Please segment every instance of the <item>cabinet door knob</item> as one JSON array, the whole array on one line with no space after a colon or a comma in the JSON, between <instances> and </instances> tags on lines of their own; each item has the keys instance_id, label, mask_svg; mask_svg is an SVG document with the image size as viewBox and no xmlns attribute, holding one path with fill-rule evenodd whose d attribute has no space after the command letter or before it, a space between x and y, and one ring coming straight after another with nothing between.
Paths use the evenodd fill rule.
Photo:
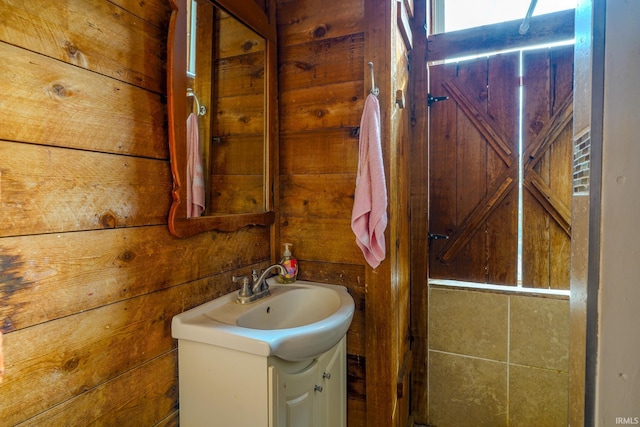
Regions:
<instances>
[{"instance_id":1,"label":"cabinet door knob","mask_svg":"<svg viewBox=\"0 0 640 427\"><path fill-rule=\"evenodd\" d=\"M331 379L331 374L326 372L323 372L323 376L322 374L323 379Z\"/></svg>"},{"instance_id":2,"label":"cabinet door knob","mask_svg":"<svg viewBox=\"0 0 640 427\"><path fill-rule=\"evenodd\" d=\"M314 391L317 392L321 392L323 391L323 387L319 385L314 385Z\"/></svg>"}]
</instances>

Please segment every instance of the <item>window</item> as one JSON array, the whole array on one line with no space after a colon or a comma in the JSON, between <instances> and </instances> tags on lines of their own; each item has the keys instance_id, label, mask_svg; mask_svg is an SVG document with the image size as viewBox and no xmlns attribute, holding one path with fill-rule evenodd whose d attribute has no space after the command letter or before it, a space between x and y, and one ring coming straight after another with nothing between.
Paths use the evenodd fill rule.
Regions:
<instances>
[{"instance_id":1,"label":"window","mask_svg":"<svg viewBox=\"0 0 640 427\"><path fill-rule=\"evenodd\" d=\"M434 6L433 33L443 33L508 21L524 19L530 6L531 0L434 0ZM534 16L575 8L576 0L538 0L534 10Z\"/></svg>"}]
</instances>

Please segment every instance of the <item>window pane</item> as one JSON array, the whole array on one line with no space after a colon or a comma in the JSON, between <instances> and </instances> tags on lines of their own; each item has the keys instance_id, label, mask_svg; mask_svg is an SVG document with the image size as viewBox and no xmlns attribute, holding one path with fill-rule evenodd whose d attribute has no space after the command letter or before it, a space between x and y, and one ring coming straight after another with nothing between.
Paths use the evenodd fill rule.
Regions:
<instances>
[{"instance_id":1,"label":"window pane","mask_svg":"<svg viewBox=\"0 0 640 427\"><path fill-rule=\"evenodd\" d=\"M441 0L441 2L436 2L437 6L443 5L444 11L444 31L447 32L513 20L524 19L530 5L530 0ZM538 0L533 16L575 8L576 0ZM436 12L433 16L443 16ZM437 24L435 28L440 28Z\"/></svg>"}]
</instances>

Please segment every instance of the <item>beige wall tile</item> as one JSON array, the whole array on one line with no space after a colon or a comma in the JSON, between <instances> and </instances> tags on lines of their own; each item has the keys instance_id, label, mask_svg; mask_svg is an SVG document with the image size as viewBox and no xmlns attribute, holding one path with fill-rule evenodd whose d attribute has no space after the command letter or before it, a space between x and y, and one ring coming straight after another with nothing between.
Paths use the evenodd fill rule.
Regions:
<instances>
[{"instance_id":1,"label":"beige wall tile","mask_svg":"<svg viewBox=\"0 0 640 427\"><path fill-rule=\"evenodd\" d=\"M430 385L429 398L429 423L438 427L459 427L464 426L485 427L501 427L507 425L507 368L505 363L496 362L437 352L429 352Z\"/></svg>"},{"instance_id":2,"label":"beige wall tile","mask_svg":"<svg viewBox=\"0 0 640 427\"><path fill-rule=\"evenodd\" d=\"M437 350L502 361L507 361L507 343L508 299L507 295L461 290L454 290L431 288L429 302L429 348Z\"/></svg>"},{"instance_id":3,"label":"beige wall tile","mask_svg":"<svg viewBox=\"0 0 640 427\"><path fill-rule=\"evenodd\" d=\"M545 427L566 427L568 419L568 373L521 366L510 365L509 382L509 427L530 427L534 426Z\"/></svg>"},{"instance_id":4,"label":"beige wall tile","mask_svg":"<svg viewBox=\"0 0 640 427\"><path fill-rule=\"evenodd\" d=\"M569 301L527 296L510 296L510 363L529 366L563 371L568 373L569 335Z\"/></svg>"}]
</instances>

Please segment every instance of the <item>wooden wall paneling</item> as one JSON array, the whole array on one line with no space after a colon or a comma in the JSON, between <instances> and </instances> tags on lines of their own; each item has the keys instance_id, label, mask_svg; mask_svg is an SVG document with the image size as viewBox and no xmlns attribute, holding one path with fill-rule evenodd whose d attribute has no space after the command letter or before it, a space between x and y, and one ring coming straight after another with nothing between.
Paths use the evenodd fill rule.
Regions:
<instances>
[{"instance_id":1,"label":"wooden wall paneling","mask_svg":"<svg viewBox=\"0 0 640 427\"><path fill-rule=\"evenodd\" d=\"M489 186L501 178L510 166L517 165L518 141L518 120L519 53L508 53L489 58L487 84L488 88L487 107L487 112L494 120L494 125L505 138L505 142L509 144L508 148L511 152L511 164L506 164L495 150L489 149L487 153L487 178ZM486 279L487 283L509 285L515 285L517 281L517 258L513 256L517 251L518 219L518 191L515 185L487 219L487 245L485 250L487 275Z\"/></svg>"},{"instance_id":2,"label":"wooden wall paneling","mask_svg":"<svg viewBox=\"0 0 640 427\"><path fill-rule=\"evenodd\" d=\"M153 227L137 227L76 233L50 234L1 238L0 243L3 276L0 311L3 332L9 332L112 303L152 292L178 284L256 263L269 257L267 245L268 231L258 227L243 230L237 233L204 235L183 240L170 237L165 225Z\"/></svg>"},{"instance_id":3,"label":"wooden wall paneling","mask_svg":"<svg viewBox=\"0 0 640 427\"><path fill-rule=\"evenodd\" d=\"M347 425L350 427L364 427L368 426L366 419L366 360L364 357L348 355L347 360L348 381L347 382L347 394L348 398L347 403Z\"/></svg>"},{"instance_id":4,"label":"wooden wall paneling","mask_svg":"<svg viewBox=\"0 0 640 427\"><path fill-rule=\"evenodd\" d=\"M358 33L329 38L323 38L305 43L281 47L280 51L283 58L280 62L279 70L285 78L281 78L279 86L281 91L286 91L331 83L350 82L361 80L362 74L362 62L364 39L364 33Z\"/></svg>"},{"instance_id":5,"label":"wooden wall paneling","mask_svg":"<svg viewBox=\"0 0 640 427\"><path fill-rule=\"evenodd\" d=\"M0 141L2 200L0 211L4 219L0 224L0 236L9 236L147 225L165 224L169 205L171 185L168 162L142 158L4 141Z\"/></svg>"},{"instance_id":6,"label":"wooden wall paneling","mask_svg":"<svg viewBox=\"0 0 640 427\"><path fill-rule=\"evenodd\" d=\"M427 325L428 313L428 275L429 269L428 208L429 152L427 95L429 91L426 50L427 1L423 0L414 0L412 5L413 19L414 48L411 54L411 70L409 84L412 99L408 104L411 112L410 151L410 160L411 254L411 327L413 362L411 378L411 414L416 424L426 424L428 420L427 405L423 404L428 401L428 371L427 367L428 335Z\"/></svg>"},{"instance_id":7,"label":"wooden wall paneling","mask_svg":"<svg viewBox=\"0 0 640 427\"><path fill-rule=\"evenodd\" d=\"M137 425L156 425L169 414L176 414L178 398L177 379L177 350L173 350L145 363L138 368L124 373L115 378L64 402L20 424L25 427L36 426L100 425L130 425L133 419ZM131 391L135 389L137 395L144 396L140 400L132 399Z\"/></svg>"},{"instance_id":8,"label":"wooden wall paneling","mask_svg":"<svg viewBox=\"0 0 640 427\"><path fill-rule=\"evenodd\" d=\"M218 276L188 283L104 306L10 333L5 336L6 374L0 393L1 400L13 404L0 406L0 417L9 425L16 424L70 399L87 392L92 393L95 387L134 369L145 369L145 363L174 350L175 342L171 337L171 320L174 315L237 288L230 277L241 272L235 270ZM148 400L145 388L139 383L128 391L130 403ZM94 406L96 400L83 397L89 407ZM168 386L169 398L175 395L175 390ZM69 410L86 411L71 404ZM170 365L171 376L175 375L175 367Z\"/></svg>"},{"instance_id":9,"label":"wooden wall paneling","mask_svg":"<svg viewBox=\"0 0 640 427\"><path fill-rule=\"evenodd\" d=\"M138 0L110 0L111 3L118 6L132 14L141 18L146 21L151 23L164 31L168 27L171 10L169 1L163 0L154 0L142 2Z\"/></svg>"},{"instance_id":10,"label":"wooden wall paneling","mask_svg":"<svg viewBox=\"0 0 640 427\"><path fill-rule=\"evenodd\" d=\"M358 137L356 133L359 122L352 126L324 129L315 129L310 131L292 132L283 133L280 138L281 144L283 148L280 152L280 163L281 175L302 174L306 173L313 174L350 174L355 179L358 161ZM355 191L355 185L350 190Z\"/></svg>"},{"instance_id":11,"label":"wooden wall paneling","mask_svg":"<svg viewBox=\"0 0 640 427\"><path fill-rule=\"evenodd\" d=\"M350 286L349 291L355 302L356 310L354 317L347 336L347 344L349 347L349 354L352 356L356 356L366 358L366 345L365 340L366 334L365 311L365 291L364 287L354 285ZM364 369L361 375L364 376Z\"/></svg>"},{"instance_id":12,"label":"wooden wall paneling","mask_svg":"<svg viewBox=\"0 0 640 427\"><path fill-rule=\"evenodd\" d=\"M350 212L353 205L353 200L355 184L355 177L351 174L329 174L323 175L310 174L306 175L295 175L283 176L281 180L281 191L286 193L287 197L282 199L281 208L293 216L316 217L328 216L332 218L340 218L351 219Z\"/></svg>"},{"instance_id":13,"label":"wooden wall paneling","mask_svg":"<svg viewBox=\"0 0 640 427\"><path fill-rule=\"evenodd\" d=\"M283 242L289 242L293 243L294 254L298 259L330 262L339 264L343 263L358 264L362 255L352 236L350 219L319 218L311 217L302 218L290 217L282 217L281 222L281 238Z\"/></svg>"},{"instance_id":14,"label":"wooden wall paneling","mask_svg":"<svg viewBox=\"0 0 640 427\"><path fill-rule=\"evenodd\" d=\"M32 424L65 425L78 417L100 424L177 425L176 343L169 337L171 316L233 290L231 274L246 274L254 267L263 267L270 257L270 230L257 227L230 233L207 233L188 239L174 239L166 228L167 203L171 186L167 160L165 86L166 37L170 2L155 0L140 2L121 0L114 2L67 0L53 4L37 1L24 5L3 2L0 11L7 19L0 31L0 53L5 60L0 66L0 88L5 95L0 103L3 121L0 131L2 186L0 240L0 323L4 336L4 353L7 370L0 392L0 419L9 426L22 421Z\"/></svg>"},{"instance_id":15,"label":"wooden wall paneling","mask_svg":"<svg viewBox=\"0 0 640 427\"><path fill-rule=\"evenodd\" d=\"M113 153L129 154L144 157L168 159L166 116L166 106L159 95L126 83L95 73L4 43L0 43L0 57L6 58L0 64L0 91L5 94L2 102L3 122L14 125L0 127L0 139Z\"/></svg>"},{"instance_id":16,"label":"wooden wall paneling","mask_svg":"<svg viewBox=\"0 0 640 427\"><path fill-rule=\"evenodd\" d=\"M364 310L364 274L365 270L363 264L341 263L336 263L311 260L303 260L305 266L304 270L301 269L298 278L305 280L313 280L326 283L340 285L348 287L350 293L356 302L356 306L360 305L362 313Z\"/></svg>"},{"instance_id":17,"label":"wooden wall paneling","mask_svg":"<svg viewBox=\"0 0 640 427\"><path fill-rule=\"evenodd\" d=\"M360 114L363 104L362 94L364 90L362 81L355 81L329 85L282 92L280 100L280 112L281 116L280 125L282 132L303 131L321 128L337 128L353 126L360 121Z\"/></svg>"},{"instance_id":18,"label":"wooden wall paneling","mask_svg":"<svg viewBox=\"0 0 640 427\"><path fill-rule=\"evenodd\" d=\"M310 41L328 38L334 38L361 33L365 27L364 16L364 8L365 0L360 0L347 2L333 1L324 2L321 7L315 1L285 0L278 0L277 21L278 37L285 42L279 45L296 45Z\"/></svg>"},{"instance_id":19,"label":"wooden wall paneling","mask_svg":"<svg viewBox=\"0 0 640 427\"><path fill-rule=\"evenodd\" d=\"M165 93L166 36L163 32L170 15L169 2L160 0L150 0L142 3L125 0L120 1L134 7L138 16L108 2L93 0L86 1L62 0L53 3L45 0L37 0L24 3L4 2L0 5L0 15L4 17L0 35L0 39L15 46L84 68L159 93ZM123 57L122 46L137 54ZM90 20L77 19L78 16L92 16ZM32 107L34 111L42 111L41 107ZM2 58L8 58L4 52Z\"/></svg>"}]
</instances>

